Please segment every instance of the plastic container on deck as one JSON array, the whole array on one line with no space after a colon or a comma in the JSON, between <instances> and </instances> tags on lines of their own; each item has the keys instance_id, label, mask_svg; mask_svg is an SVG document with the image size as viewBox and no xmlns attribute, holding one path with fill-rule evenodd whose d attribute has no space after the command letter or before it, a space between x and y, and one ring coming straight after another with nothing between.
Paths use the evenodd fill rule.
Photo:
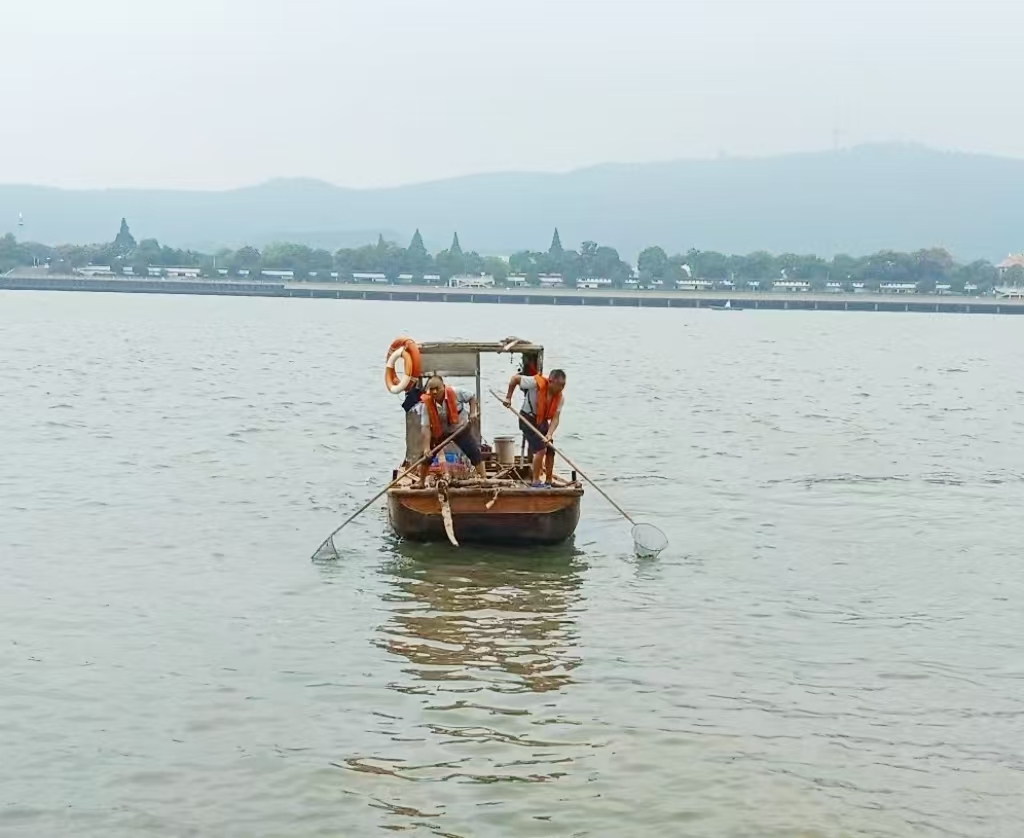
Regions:
<instances>
[{"instance_id":1,"label":"plastic container on deck","mask_svg":"<svg viewBox=\"0 0 1024 838\"><path fill-rule=\"evenodd\" d=\"M466 464L463 457L460 453L452 452L445 452L442 460L437 454L433 459L430 472L436 475L444 474L452 478L460 478L464 477L467 471Z\"/></svg>"}]
</instances>

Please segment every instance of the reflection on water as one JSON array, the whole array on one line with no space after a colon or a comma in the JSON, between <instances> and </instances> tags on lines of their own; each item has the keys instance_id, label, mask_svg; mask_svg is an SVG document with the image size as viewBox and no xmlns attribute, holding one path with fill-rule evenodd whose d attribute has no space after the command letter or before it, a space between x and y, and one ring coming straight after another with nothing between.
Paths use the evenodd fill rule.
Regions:
<instances>
[{"instance_id":1,"label":"reflection on water","mask_svg":"<svg viewBox=\"0 0 1024 838\"><path fill-rule=\"evenodd\" d=\"M404 670L413 683L391 685L405 692L472 693L487 691L498 693L543 692L560 689L571 683L571 673L581 662L575 651L578 639L571 611L580 603L581 565L570 549L526 556L470 553L463 559L446 547L398 547L398 557L381 568L391 588L383 598L391 604L392 616L382 628L378 645L409 660L413 666Z\"/></svg>"},{"instance_id":2,"label":"reflection on water","mask_svg":"<svg viewBox=\"0 0 1024 838\"><path fill-rule=\"evenodd\" d=\"M380 755L349 757L339 767L392 779L485 784L500 782L540 783L562 779L592 746L579 740L577 724L559 712L560 695L572 688L574 673L581 663L576 615L583 606L581 587L586 564L573 546L508 554L435 546L396 544L378 570L386 585L381 597L391 614L378 629L373 645L401 659L400 677L389 682L389 688L404 697L398 713L374 713L375 732L385 735L391 753L396 741L403 743L403 754L413 750L424 755L417 762ZM369 804L391 816L422 817L425 804L409 796L407 785L372 791ZM442 830L438 822L415 821L386 828Z\"/></svg>"}]
</instances>

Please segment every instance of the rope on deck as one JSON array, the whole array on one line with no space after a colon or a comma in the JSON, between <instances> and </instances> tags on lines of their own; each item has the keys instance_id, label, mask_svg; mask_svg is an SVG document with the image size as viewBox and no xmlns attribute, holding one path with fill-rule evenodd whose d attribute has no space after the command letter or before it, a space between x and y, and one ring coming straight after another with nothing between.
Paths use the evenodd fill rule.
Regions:
<instances>
[{"instance_id":1,"label":"rope on deck","mask_svg":"<svg viewBox=\"0 0 1024 838\"><path fill-rule=\"evenodd\" d=\"M459 544L455 536L451 509L449 503L448 490L449 488L448 481L440 478L437 482L437 492L446 534L450 542L454 546L458 548Z\"/></svg>"}]
</instances>

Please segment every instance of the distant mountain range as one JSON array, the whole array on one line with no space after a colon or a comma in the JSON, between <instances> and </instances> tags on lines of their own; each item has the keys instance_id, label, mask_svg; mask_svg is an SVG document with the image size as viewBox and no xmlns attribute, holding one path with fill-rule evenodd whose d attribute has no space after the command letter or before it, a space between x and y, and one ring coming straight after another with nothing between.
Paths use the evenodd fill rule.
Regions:
<instances>
[{"instance_id":1,"label":"distant mountain range","mask_svg":"<svg viewBox=\"0 0 1024 838\"><path fill-rule=\"evenodd\" d=\"M546 250L556 225L566 246L588 239L615 246L628 261L647 245L658 244L670 252L695 248L735 253L755 251L859 255L883 249L911 250L932 246L945 246L960 260L983 258L995 260L1024 247L1024 160L941 151L910 145L872 145L844 150L757 158L600 165L563 174L513 173L478 175L392 188L353 191L314 180L278 180L230 191L117 190L72 190L16 185L0 186L0 231L47 243L111 241L124 215L137 239L153 237L171 246L209 248L289 240L332 249L375 241L379 232L403 245L418 227L431 251L446 247L456 229L464 248L503 256L520 249Z\"/></svg>"}]
</instances>

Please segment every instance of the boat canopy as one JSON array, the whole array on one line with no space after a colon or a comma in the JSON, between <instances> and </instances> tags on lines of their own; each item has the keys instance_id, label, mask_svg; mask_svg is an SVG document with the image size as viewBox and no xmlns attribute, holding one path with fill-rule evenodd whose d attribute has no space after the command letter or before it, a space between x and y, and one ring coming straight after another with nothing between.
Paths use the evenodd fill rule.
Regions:
<instances>
[{"instance_id":1,"label":"boat canopy","mask_svg":"<svg viewBox=\"0 0 1024 838\"><path fill-rule=\"evenodd\" d=\"M543 370L543 346L519 338L509 337L502 341L490 343L478 342L430 342L418 343L421 361L421 376L439 375L446 377L470 377L480 379L480 354L499 354L522 355L524 363L529 363L538 373Z\"/></svg>"}]
</instances>

